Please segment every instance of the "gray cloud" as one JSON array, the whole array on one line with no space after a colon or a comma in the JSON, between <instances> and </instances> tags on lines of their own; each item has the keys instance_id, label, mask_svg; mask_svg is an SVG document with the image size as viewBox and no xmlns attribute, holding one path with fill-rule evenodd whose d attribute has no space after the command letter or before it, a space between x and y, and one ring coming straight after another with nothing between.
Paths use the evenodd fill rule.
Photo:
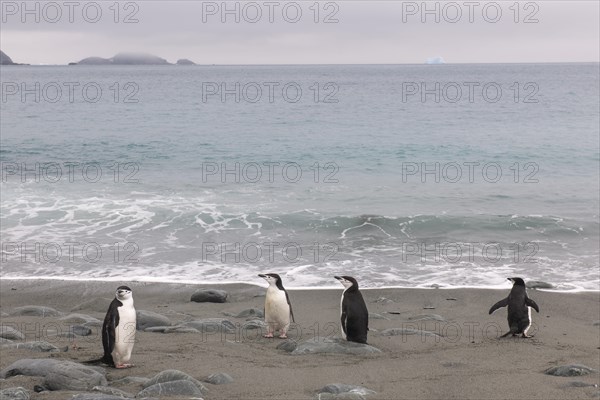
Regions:
<instances>
[{"instance_id":1,"label":"gray cloud","mask_svg":"<svg viewBox=\"0 0 600 400\"><path fill-rule=\"evenodd\" d=\"M438 24L434 20L435 14L421 14L421 2L383 1L350 1L320 2L319 22L315 23L314 1L274 1L238 2L241 22L235 23L233 14L225 15L226 23L221 22L221 9L214 15L202 14L223 2L181 1L149 1L119 2L118 24L114 22L115 14L114 1L86 1L26 2L29 9L39 8L39 23L34 21L35 14L24 14L20 1L3 1L0 47L16 61L37 64L63 64L93 55L109 57L120 51L138 51L156 54L173 62L179 58L189 58L199 63L213 64L376 63L422 63L429 57L441 55L449 62L558 62L599 61L599 23L600 7L597 1L550 1L520 2L518 22L514 22L515 14L514 1L474 1L473 23L468 21L468 2L427 2L428 9L440 9ZM302 16L296 24L285 21L295 17L298 6L302 11ZM256 16L257 4L263 16L257 23L247 22ZM96 23L85 21L95 18L98 4L103 14ZM502 14L494 24L485 20L494 18L498 6ZM331 13L338 23L324 23L323 19ZM57 23L50 23L56 16L57 5L63 15ZM269 3L274 7L273 22L268 21ZM539 21L535 23L523 23L528 14ZM73 21L69 21L67 2L72 5ZM452 23L458 9L463 13L459 22ZM139 22L123 23L127 15ZM402 11L414 11L419 8L413 16ZM287 16L281 12L285 6L288 11ZM229 2L228 7L233 8L236 2ZM87 17L83 15L84 7L88 12Z\"/></svg>"}]
</instances>

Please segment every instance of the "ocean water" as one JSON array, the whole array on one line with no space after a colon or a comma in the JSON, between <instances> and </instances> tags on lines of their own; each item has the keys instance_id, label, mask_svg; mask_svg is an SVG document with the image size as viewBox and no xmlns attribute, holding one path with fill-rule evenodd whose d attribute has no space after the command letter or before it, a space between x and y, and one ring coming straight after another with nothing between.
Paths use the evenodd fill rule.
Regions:
<instances>
[{"instance_id":1,"label":"ocean water","mask_svg":"<svg viewBox=\"0 0 600 400\"><path fill-rule=\"evenodd\" d=\"M280 272L287 287L337 287L333 275L354 275L363 287L507 287L507 276L550 282L560 290L600 290L599 166L600 113L598 64L493 64L479 65L217 66L3 67L0 129L2 278L46 278L215 283L236 282L261 283L258 272Z\"/></svg>"}]
</instances>

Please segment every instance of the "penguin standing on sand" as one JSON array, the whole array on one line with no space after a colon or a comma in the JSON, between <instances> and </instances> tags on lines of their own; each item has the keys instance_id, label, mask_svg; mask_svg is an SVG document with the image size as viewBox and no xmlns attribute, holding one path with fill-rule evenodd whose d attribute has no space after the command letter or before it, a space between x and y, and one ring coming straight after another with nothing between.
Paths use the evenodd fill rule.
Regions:
<instances>
[{"instance_id":1,"label":"penguin standing on sand","mask_svg":"<svg viewBox=\"0 0 600 400\"><path fill-rule=\"evenodd\" d=\"M126 368L134 366L129 363L135 340L136 326L136 312L134 305L132 294L132 290L126 286L121 286L117 288L115 296L109 307L103 323L102 332L102 340L104 351L104 355L100 361L106 364L111 365L117 368Z\"/></svg>"},{"instance_id":2,"label":"penguin standing on sand","mask_svg":"<svg viewBox=\"0 0 600 400\"><path fill-rule=\"evenodd\" d=\"M492 306L489 311L489 315L499 308L508 306L508 322L510 331L500 337L505 337L511 334L515 336L521 333L523 338L531 338L526 334L532 322L531 315L531 308L534 308L539 314L539 307L533 300L528 297L526 290L525 284L522 278L506 278L513 282L513 286L507 298L503 299Z\"/></svg>"},{"instance_id":3,"label":"penguin standing on sand","mask_svg":"<svg viewBox=\"0 0 600 400\"><path fill-rule=\"evenodd\" d=\"M263 278L269 283L266 294L265 303L265 321L267 324L267 333L264 337L269 338L273 338L275 330L280 332L279 338L287 338L287 332L290 325L290 320L295 323L291 304L287 293L282 284L281 278L278 274L272 273L257 275Z\"/></svg>"},{"instance_id":4,"label":"penguin standing on sand","mask_svg":"<svg viewBox=\"0 0 600 400\"><path fill-rule=\"evenodd\" d=\"M340 281L345 288L341 298L341 328L343 338L349 341L361 343L367 343L368 325L368 311L357 282L353 277L347 276L335 276L334 278Z\"/></svg>"}]
</instances>

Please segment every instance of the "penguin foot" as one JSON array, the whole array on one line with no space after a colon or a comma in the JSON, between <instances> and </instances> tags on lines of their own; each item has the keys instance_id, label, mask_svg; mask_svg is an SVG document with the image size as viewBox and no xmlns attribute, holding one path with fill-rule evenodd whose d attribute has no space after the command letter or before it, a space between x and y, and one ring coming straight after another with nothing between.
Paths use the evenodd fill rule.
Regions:
<instances>
[{"instance_id":1,"label":"penguin foot","mask_svg":"<svg viewBox=\"0 0 600 400\"><path fill-rule=\"evenodd\" d=\"M268 334L262 336L265 338L272 338L274 337L272 333L268 333Z\"/></svg>"},{"instance_id":2,"label":"penguin foot","mask_svg":"<svg viewBox=\"0 0 600 400\"><path fill-rule=\"evenodd\" d=\"M134 364L129 364L125 363L123 364L117 364L115 367L115 368L120 369L122 369L134 367Z\"/></svg>"},{"instance_id":3,"label":"penguin foot","mask_svg":"<svg viewBox=\"0 0 600 400\"><path fill-rule=\"evenodd\" d=\"M532 338L535 336L533 335L528 335L524 333L522 334L522 338Z\"/></svg>"},{"instance_id":4,"label":"penguin foot","mask_svg":"<svg viewBox=\"0 0 600 400\"><path fill-rule=\"evenodd\" d=\"M288 338L286 334L282 334L278 337L281 339L286 339Z\"/></svg>"}]
</instances>

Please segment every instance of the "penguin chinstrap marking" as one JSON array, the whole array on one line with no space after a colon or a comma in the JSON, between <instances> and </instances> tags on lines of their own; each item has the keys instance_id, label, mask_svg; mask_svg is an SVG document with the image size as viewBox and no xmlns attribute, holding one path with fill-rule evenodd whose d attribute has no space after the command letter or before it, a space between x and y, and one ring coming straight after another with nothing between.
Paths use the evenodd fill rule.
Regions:
<instances>
[{"instance_id":1,"label":"penguin chinstrap marking","mask_svg":"<svg viewBox=\"0 0 600 400\"><path fill-rule=\"evenodd\" d=\"M111 302L104 320L102 331L102 340L104 351L104 355L101 361L117 368L128 368L134 365L129 363L131 356L135 340L136 326L136 312L133 301L132 290L126 286L121 286L116 289L115 299Z\"/></svg>"},{"instance_id":2,"label":"penguin chinstrap marking","mask_svg":"<svg viewBox=\"0 0 600 400\"><path fill-rule=\"evenodd\" d=\"M291 305L287 291L283 288L281 277L277 274L271 273L257 275L266 280L269 285L266 292L265 303L265 321L267 325L267 333L264 338L273 338L275 331L279 331L279 338L285 339L291 322L295 322Z\"/></svg>"},{"instance_id":3,"label":"penguin chinstrap marking","mask_svg":"<svg viewBox=\"0 0 600 400\"><path fill-rule=\"evenodd\" d=\"M357 282L353 277L347 276L334 276L345 288L342 294L340 306L342 311L340 313L342 337L349 341L367 344L368 324L368 311Z\"/></svg>"},{"instance_id":4,"label":"penguin chinstrap marking","mask_svg":"<svg viewBox=\"0 0 600 400\"><path fill-rule=\"evenodd\" d=\"M511 334L515 336L521 333L523 338L529 338L534 336L528 336L527 332L530 327L532 322L531 315L531 308L535 309L539 314L539 307L533 300L528 297L525 284L522 278L506 278L513 282L513 286L507 298L501 300L492 306L489 311L489 314L502 307L508 306L508 318L507 316L510 331L500 337L505 337Z\"/></svg>"}]
</instances>

